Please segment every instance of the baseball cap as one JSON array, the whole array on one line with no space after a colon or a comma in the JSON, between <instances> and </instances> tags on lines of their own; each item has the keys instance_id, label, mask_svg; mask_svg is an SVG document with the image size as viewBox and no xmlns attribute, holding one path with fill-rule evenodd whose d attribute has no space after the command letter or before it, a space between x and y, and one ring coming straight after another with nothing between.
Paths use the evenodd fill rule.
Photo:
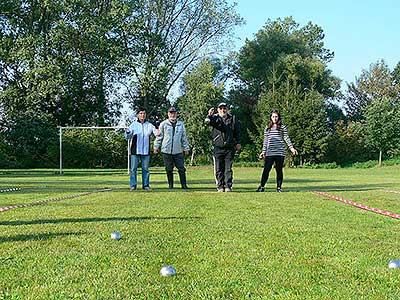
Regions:
<instances>
[{"instance_id":1,"label":"baseball cap","mask_svg":"<svg viewBox=\"0 0 400 300\"><path fill-rule=\"evenodd\" d=\"M170 107L168 110L168 112L177 112L176 108L174 107Z\"/></svg>"},{"instance_id":2,"label":"baseball cap","mask_svg":"<svg viewBox=\"0 0 400 300\"><path fill-rule=\"evenodd\" d=\"M227 104L224 102L222 102L218 104L218 108L222 107L223 106L227 107Z\"/></svg>"}]
</instances>

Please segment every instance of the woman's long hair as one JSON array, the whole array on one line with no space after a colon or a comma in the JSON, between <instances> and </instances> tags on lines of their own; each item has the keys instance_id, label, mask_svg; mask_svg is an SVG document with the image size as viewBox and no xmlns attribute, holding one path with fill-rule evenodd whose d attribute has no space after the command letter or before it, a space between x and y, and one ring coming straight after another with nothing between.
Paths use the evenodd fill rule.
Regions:
<instances>
[{"instance_id":1,"label":"woman's long hair","mask_svg":"<svg viewBox=\"0 0 400 300\"><path fill-rule=\"evenodd\" d=\"M268 126L268 129L271 129L274 124L272 120L272 114L274 114L274 113L278 115L278 121L276 125L277 125L277 128L279 131L282 125L282 121L280 113L277 109L273 109L270 114Z\"/></svg>"}]
</instances>

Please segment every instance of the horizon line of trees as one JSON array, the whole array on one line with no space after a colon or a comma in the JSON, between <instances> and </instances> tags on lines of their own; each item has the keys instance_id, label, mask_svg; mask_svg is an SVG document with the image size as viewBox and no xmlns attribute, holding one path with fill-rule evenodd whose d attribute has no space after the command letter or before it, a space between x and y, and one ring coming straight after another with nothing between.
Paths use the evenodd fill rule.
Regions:
<instances>
[{"instance_id":1,"label":"horizon line of trees","mask_svg":"<svg viewBox=\"0 0 400 300\"><path fill-rule=\"evenodd\" d=\"M239 159L246 161L256 161L262 142L263 131L273 108L280 109L292 140L299 152L299 157L289 159L290 164L308 164L334 162L340 165L377 158L400 154L400 61L392 71L383 60L371 63L353 83L348 83L345 94L340 89L341 79L333 75L327 65L334 57L334 51L324 48L324 29L311 22L302 27L291 17L267 20L264 26L236 52L228 52L235 28L244 21L227 1L207 0L80 0L66 1L4 0L0 5L0 167L53 167L58 165L58 126L103 126L116 124L121 118L122 103L128 103L132 109L144 106L151 121L162 119L172 102L180 109L192 148L191 163L196 164L207 161L211 148L209 130L203 121L208 108L222 101L229 103L232 111L242 123L243 149ZM123 138L107 133L90 133L83 131L71 133L66 137L64 153L70 167L125 167L126 156ZM171 99L172 92L179 85L181 95L176 99Z\"/></svg>"}]
</instances>

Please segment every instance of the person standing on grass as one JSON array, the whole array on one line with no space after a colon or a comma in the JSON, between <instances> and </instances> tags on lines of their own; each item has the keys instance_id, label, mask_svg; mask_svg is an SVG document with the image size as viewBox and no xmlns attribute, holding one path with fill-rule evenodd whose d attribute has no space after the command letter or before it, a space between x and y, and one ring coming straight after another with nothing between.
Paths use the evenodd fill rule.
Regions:
<instances>
[{"instance_id":1,"label":"person standing on grass","mask_svg":"<svg viewBox=\"0 0 400 300\"><path fill-rule=\"evenodd\" d=\"M151 135L155 136L159 135L159 131L156 127L146 120L146 113L145 109L139 108L137 115L137 120L132 123L126 130L125 134L125 138L130 139L130 190L132 191L137 189L137 170L139 162L141 162L142 172L142 186L143 190L150 190L150 176L149 172L150 156L150 137Z\"/></svg>"},{"instance_id":2,"label":"person standing on grass","mask_svg":"<svg viewBox=\"0 0 400 300\"><path fill-rule=\"evenodd\" d=\"M287 127L282 122L281 116L278 110L273 110L270 115L270 119L264 131L263 149L259 157L265 161L260 185L255 192L264 192L271 168L275 164L277 179L277 192L282 192L283 172L283 168L285 156L285 142L293 155L297 155L298 154L297 150L293 147L292 143L289 137Z\"/></svg>"},{"instance_id":3,"label":"person standing on grass","mask_svg":"<svg viewBox=\"0 0 400 300\"><path fill-rule=\"evenodd\" d=\"M240 140L240 124L236 119L236 117L228 113L228 108L226 103L222 102L218 106L218 113L214 115L214 108L210 108L207 116L205 120L209 125L213 127L212 134L213 143L214 147L213 152L213 157L216 183L218 192L232 192L233 188L233 173L232 168L234 156L236 151L240 151L241 147Z\"/></svg>"},{"instance_id":4,"label":"person standing on grass","mask_svg":"<svg viewBox=\"0 0 400 300\"><path fill-rule=\"evenodd\" d=\"M182 189L188 189L186 178L186 170L184 166L184 158L183 153L188 156L190 149L187 138L185 126L183 122L177 119L177 110L172 106L168 111L168 119L161 122L159 129L160 129L160 135L156 139L154 143L154 153L157 154L161 151L166 171L169 189L173 189L174 184L173 171L174 165L178 170L178 172Z\"/></svg>"}]
</instances>

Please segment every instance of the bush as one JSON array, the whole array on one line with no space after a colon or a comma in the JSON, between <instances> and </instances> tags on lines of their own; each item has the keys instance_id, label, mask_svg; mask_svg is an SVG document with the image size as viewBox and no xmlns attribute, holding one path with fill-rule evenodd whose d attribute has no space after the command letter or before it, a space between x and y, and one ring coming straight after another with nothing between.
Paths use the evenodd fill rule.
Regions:
<instances>
[{"instance_id":1,"label":"bush","mask_svg":"<svg viewBox=\"0 0 400 300\"><path fill-rule=\"evenodd\" d=\"M5 167L32 168L43 167L55 167L57 164L57 157L51 154L52 149L57 146L58 142L57 131L49 119L47 115L38 115L31 113L26 113L18 116L7 124L7 128L3 134L3 138L2 151L6 161Z\"/></svg>"},{"instance_id":2,"label":"bush","mask_svg":"<svg viewBox=\"0 0 400 300\"><path fill-rule=\"evenodd\" d=\"M238 155L238 159L239 161L248 162L256 162L259 160L258 157L259 154L257 150L255 145L246 144L248 145L244 145Z\"/></svg>"},{"instance_id":3,"label":"bush","mask_svg":"<svg viewBox=\"0 0 400 300\"><path fill-rule=\"evenodd\" d=\"M340 164L339 166L336 162L331 162L333 163L329 163L311 164L305 164L301 166L297 166L297 168L315 169L333 169L340 168Z\"/></svg>"},{"instance_id":4,"label":"bush","mask_svg":"<svg viewBox=\"0 0 400 300\"><path fill-rule=\"evenodd\" d=\"M66 130L63 134L63 165L68 168L124 168L127 163L127 141L122 134L117 134L113 131L109 130L89 130Z\"/></svg>"},{"instance_id":5,"label":"bush","mask_svg":"<svg viewBox=\"0 0 400 300\"><path fill-rule=\"evenodd\" d=\"M400 157L396 157L398 158L394 158L388 159L383 161L383 165L386 166L400 165Z\"/></svg>"},{"instance_id":6,"label":"bush","mask_svg":"<svg viewBox=\"0 0 400 300\"><path fill-rule=\"evenodd\" d=\"M341 166L345 166L355 162L362 162L370 160L374 158L375 153L371 151L367 151L365 147L365 138L360 131L357 124L351 123L347 124L342 121L340 121L335 124L335 131L329 136L328 141L328 146L327 150L325 154L324 162L335 162Z\"/></svg>"}]
</instances>

